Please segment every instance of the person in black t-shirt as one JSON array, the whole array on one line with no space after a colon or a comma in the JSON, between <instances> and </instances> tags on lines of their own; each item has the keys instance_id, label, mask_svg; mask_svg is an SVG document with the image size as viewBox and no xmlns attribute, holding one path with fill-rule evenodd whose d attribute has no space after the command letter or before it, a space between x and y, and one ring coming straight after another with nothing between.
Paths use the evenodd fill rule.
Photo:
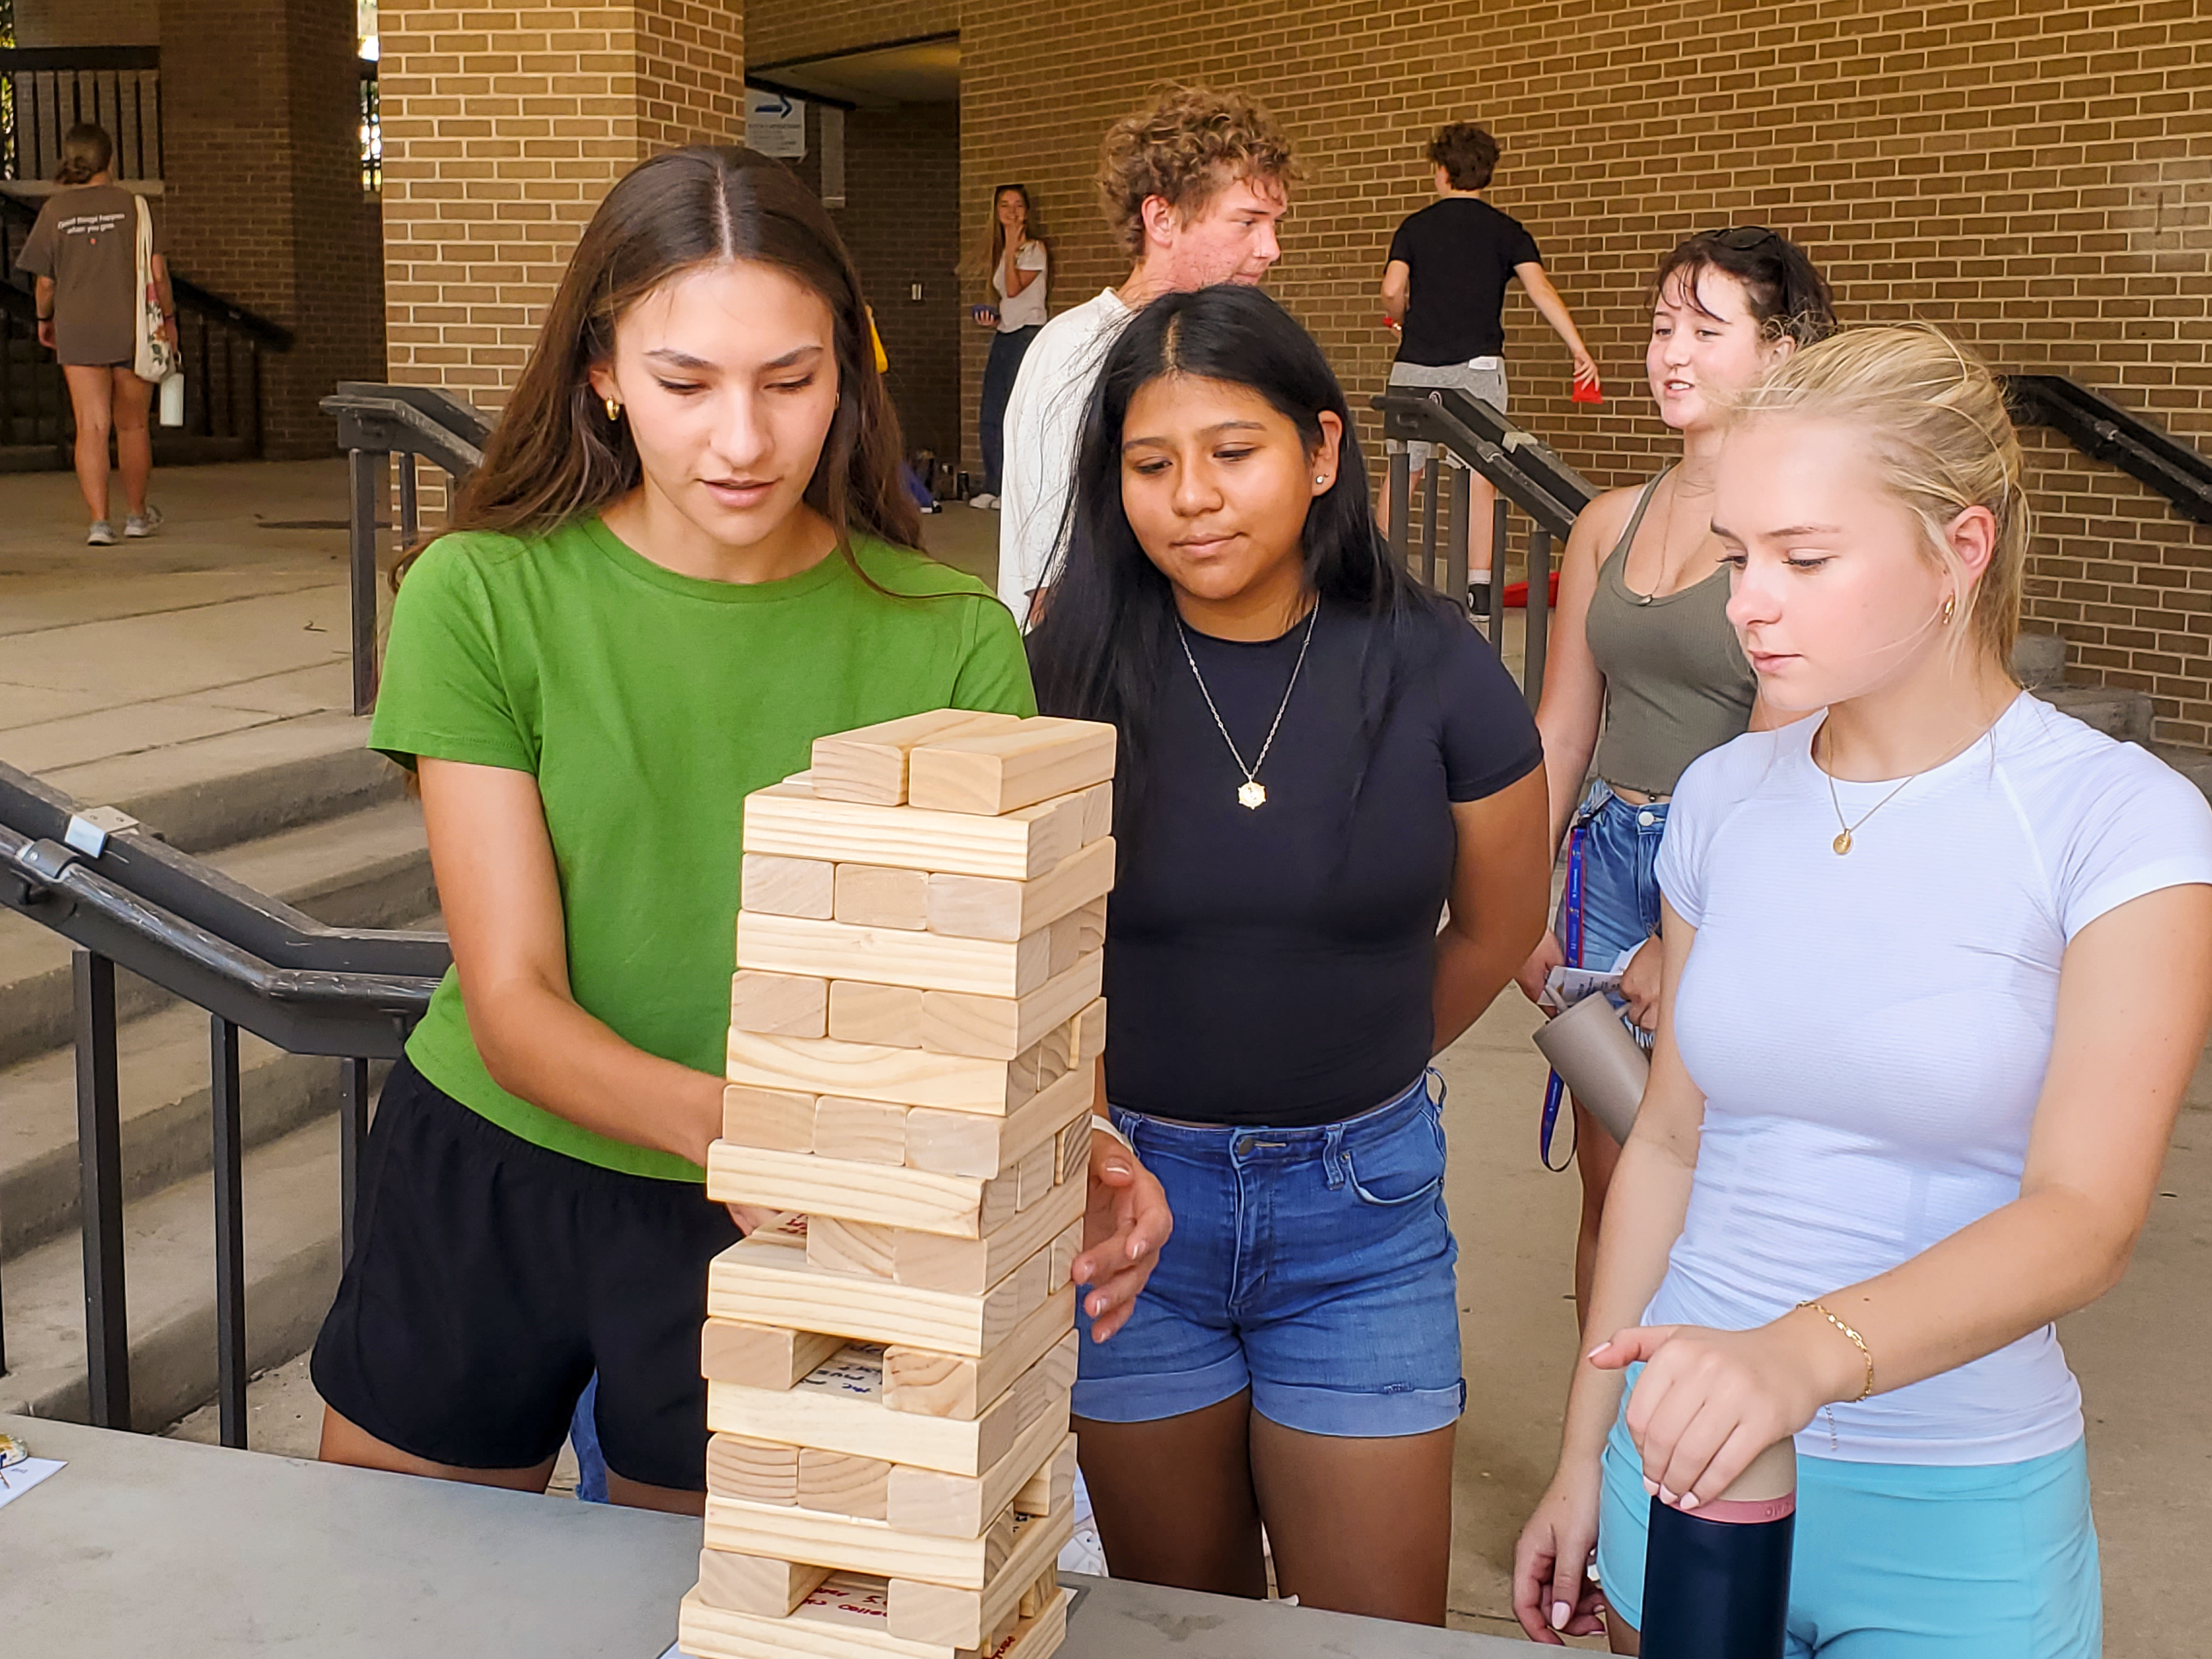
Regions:
<instances>
[{"instance_id":1,"label":"person in black t-shirt","mask_svg":"<svg viewBox=\"0 0 2212 1659\"><path fill-rule=\"evenodd\" d=\"M1480 1015L1541 933L1548 889L1542 756L1531 719L1502 665L1461 611L1407 578L1377 538L1348 406L1317 345L1270 299L1249 287L1224 286L1158 298L1130 323L1104 361L1079 449L1070 553L1030 651L1042 708L1116 725L1118 883L1108 917L1105 1090L1114 1119L1166 1188L1176 1226L1127 1324L1108 1346L1085 1345L1074 1401L1083 1467L1115 1575L1248 1596L1265 1594L1261 1524L1272 1540L1278 1587L1311 1606L1440 1625L1445 1611L1454 1426L1463 1407L1452 1238L1443 1199L1443 1134L1430 1059Z\"/></svg>"},{"instance_id":2,"label":"person in black t-shirt","mask_svg":"<svg viewBox=\"0 0 2212 1659\"><path fill-rule=\"evenodd\" d=\"M1596 389L1599 374L1566 306L1544 270L1538 246L1525 228L1485 199L1501 151L1495 138L1475 123L1458 122L1443 127L1427 149L1439 200L1404 220L1393 236L1381 290L1387 319L1401 336L1389 383L1393 387L1457 387L1504 411L1507 406L1502 308L1508 285L1517 276L1540 313L1572 353L1575 386ZM1469 568L1472 580L1486 584L1489 576L1492 488L1479 475L1473 477ZM1416 441L1407 447L1416 477L1425 466L1431 446Z\"/></svg>"}]
</instances>

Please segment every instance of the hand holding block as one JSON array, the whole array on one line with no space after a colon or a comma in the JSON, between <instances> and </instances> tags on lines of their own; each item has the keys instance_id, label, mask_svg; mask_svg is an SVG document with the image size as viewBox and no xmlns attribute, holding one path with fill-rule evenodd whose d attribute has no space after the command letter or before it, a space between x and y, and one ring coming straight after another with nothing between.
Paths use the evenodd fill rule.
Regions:
<instances>
[{"instance_id":1,"label":"hand holding block","mask_svg":"<svg viewBox=\"0 0 2212 1659\"><path fill-rule=\"evenodd\" d=\"M1020 724L1012 714L946 708L929 711L814 740L809 773L815 792L823 799L888 805L902 805L906 799L908 753L916 744L928 739L982 734Z\"/></svg>"},{"instance_id":2,"label":"hand holding block","mask_svg":"<svg viewBox=\"0 0 2212 1659\"><path fill-rule=\"evenodd\" d=\"M1022 721L1011 729L980 735L931 739L912 750L908 757L908 799L917 808L995 816L1084 790L1113 777L1116 743L1115 729L1103 723L1041 718Z\"/></svg>"}]
</instances>

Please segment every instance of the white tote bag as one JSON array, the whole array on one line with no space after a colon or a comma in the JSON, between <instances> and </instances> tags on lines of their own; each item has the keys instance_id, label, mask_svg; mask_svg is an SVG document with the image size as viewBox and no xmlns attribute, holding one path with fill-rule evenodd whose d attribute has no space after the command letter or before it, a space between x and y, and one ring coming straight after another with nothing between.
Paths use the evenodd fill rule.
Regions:
<instances>
[{"instance_id":1,"label":"white tote bag","mask_svg":"<svg viewBox=\"0 0 2212 1659\"><path fill-rule=\"evenodd\" d=\"M134 371L140 379L158 384L181 372L179 355L166 338L157 285L153 274L153 225L150 208L143 197L137 197L136 275L137 298L136 314Z\"/></svg>"}]
</instances>

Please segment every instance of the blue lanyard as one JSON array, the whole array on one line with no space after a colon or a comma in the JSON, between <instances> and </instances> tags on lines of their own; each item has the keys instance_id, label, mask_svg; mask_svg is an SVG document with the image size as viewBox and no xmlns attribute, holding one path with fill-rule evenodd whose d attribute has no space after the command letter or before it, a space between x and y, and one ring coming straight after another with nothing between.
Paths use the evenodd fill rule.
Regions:
<instances>
[{"instance_id":1,"label":"blue lanyard","mask_svg":"<svg viewBox=\"0 0 2212 1659\"><path fill-rule=\"evenodd\" d=\"M1572 966L1583 967L1583 865L1586 822L1578 817L1571 833L1563 921L1565 932L1561 948ZM1554 1168L1550 1162L1550 1148L1564 1094L1564 1084L1555 1071L1548 1074L1540 1131L1540 1159L1547 1169Z\"/></svg>"}]
</instances>

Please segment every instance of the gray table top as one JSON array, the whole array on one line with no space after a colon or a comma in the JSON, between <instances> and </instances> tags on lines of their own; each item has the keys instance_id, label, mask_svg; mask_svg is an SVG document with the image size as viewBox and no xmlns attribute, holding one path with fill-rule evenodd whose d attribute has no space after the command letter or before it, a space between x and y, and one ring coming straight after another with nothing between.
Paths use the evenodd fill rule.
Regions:
<instances>
[{"instance_id":1,"label":"gray table top","mask_svg":"<svg viewBox=\"0 0 2212 1659\"><path fill-rule=\"evenodd\" d=\"M678 1603L696 1579L701 1524L696 1520L349 1468L3 1415L0 1428L70 1466L0 1510L0 1623L9 1650L52 1659L151 1651L172 1659L279 1656L299 1659L384 1659L422 1654L495 1659L656 1659L674 1638ZM1069 1575L1083 1592L1062 1652L1069 1659L1232 1659L1373 1656L1375 1659L1498 1659L1525 1646L1499 1640Z\"/></svg>"}]
</instances>

